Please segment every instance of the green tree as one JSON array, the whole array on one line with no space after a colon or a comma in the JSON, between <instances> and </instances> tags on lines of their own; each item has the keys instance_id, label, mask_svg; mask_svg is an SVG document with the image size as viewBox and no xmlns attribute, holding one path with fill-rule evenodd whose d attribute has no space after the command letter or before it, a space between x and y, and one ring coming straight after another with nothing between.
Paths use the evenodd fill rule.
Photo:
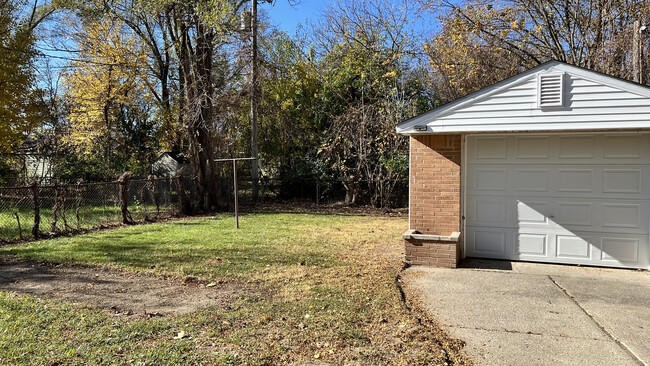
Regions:
<instances>
[{"instance_id":1,"label":"green tree","mask_svg":"<svg viewBox=\"0 0 650 366\"><path fill-rule=\"evenodd\" d=\"M260 157L264 163L263 175L279 177L283 183L283 193L292 194L295 187L305 185L309 186L314 185L313 179L320 179L324 185L327 181L327 176L316 152L321 143L322 131L327 128L327 118L322 112L325 107L320 103L318 95L321 91L320 70L313 51L309 51L304 39L294 38L283 32L275 32L262 40L262 57L264 61L261 66L263 92L260 108L263 112L263 119L260 125Z\"/></svg>"},{"instance_id":2,"label":"green tree","mask_svg":"<svg viewBox=\"0 0 650 366\"><path fill-rule=\"evenodd\" d=\"M408 27L416 10L410 2L404 1L396 5L377 0L347 0L330 9L318 33L322 55L321 65L323 83L318 102L326 106L330 121L321 148L321 154L344 183L347 192L346 201L352 203L356 202L361 192L367 187L371 204L378 206L389 206L397 179L404 178L404 170L398 167L408 148L407 138L395 134L395 126L403 120L420 112L423 106L422 99L426 93L421 83L413 82L418 69L416 55L418 35Z\"/></svg>"}]
</instances>

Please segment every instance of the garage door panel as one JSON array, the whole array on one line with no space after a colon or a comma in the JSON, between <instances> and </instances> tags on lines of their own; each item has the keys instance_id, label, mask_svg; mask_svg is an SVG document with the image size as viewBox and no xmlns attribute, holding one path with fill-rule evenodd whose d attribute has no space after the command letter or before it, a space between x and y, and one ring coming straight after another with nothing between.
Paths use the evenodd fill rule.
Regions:
<instances>
[{"instance_id":1,"label":"garage door panel","mask_svg":"<svg viewBox=\"0 0 650 366\"><path fill-rule=\"evenodd\" d=\"M473 157L478 160L495 159L501 160L503 159L507 159L508 155L507 153L508 151L507 144L508 146L508 138L504 137L477 137L474 141L475 147L474 151L478 154Z\"/></svg>"},{"instance_id":2,"label":"garage door panel","mask_svg":"<svg viewBox=\"0 0 650 366\"><path fill-rule=\"evenodd\" d=\"M513 244L516 233L516 229L502 229L491 227L482 227L478 228L467 228L466 239L468 245L466 248L467 255L472 256L490 258L504 258L512 255Z\"/></svg>"},{"instance_id":3,"label":"garage door panel","mask_svg":"<svg viewBox=\"0 0 650 366\"><path fill-rule=\"evenodd\" d=\"M593 159L596 157L595 144L595 136L591 135L585 136L559 136L559 153L558 157L561 159Z\"/></svg>"},{"instance_id":4,"label":"garage door panel","mask_svg":"<svg viewBox=\"0 0 650 366\"><path fill-rule=\"evenodd\" d=\"M473 232L474 242L474 253L495 256L503 256L507 255L507 231L492 231L479 229Z\"/></svg>"},{"instance_id":5,"label":"garage door panel","mask_svg":"<svg viewBox=\"0 0 650 366\"><path fill-rule=\"evenodd\" d=\"M515 159L546 159L550 158L550 138L547 136L535 136L531 137L515 137Z\"/></svg>"},{"instance_id":6,"label":"garage door panel","mask_svg":"<svg viewBox=\"0 0 650 366\"><path fill-rule=\"evenodd\" d=\"M592 214L593 204L586 202L570 202L558 201L555 206L556 208L556 214L553 220L557 225L566 226L594 227L594 223L592 219Z\"/></svg>"},{"instance_id":7,"label":"garage door panel","mask_svg":"<svg viewBox=\"0 0 650 366\"><path fill-rule=\"evenodd\" d=\"M637 203L603 203L601 212L602 214L602 226L608 228L621 229L628 230L632 229L641 231L643 226L640 221L647 222L648 220L648 204L645 203L646 210L642 210L642 205Z\"/></svg>"},{"instance_id":8,"label":"garage door panel","mask_svg":"<svg viewBox=\"0 0 650 366\"><path fill-rule=\"evenodd\" d=\"M484 199L475 201L474 202L474 218L473 222L478 223L483 226L490 225L499 224L499 226L504 226L511 222L508 211L508 202L506 201L494 199Z\"/></svg>"},{"instance_id":9,"label":"garage door panel","mask_svg":"<svg viewBox=\"0 0 650 366\"><path fill-rule=\"evenodd\" d=\"M572 168L564 169L560 167L557 171L557 192L565 192L574 193L578 192L583 193L593 193L595 189L594 184L595 173L594 168L580 169Z\"/></svg>"},{"instance_id":10,"label":"garage door panel","mask_svg":"<svg viewBox=\"0 0 650 366\"><path fill-rule=\"evenodd\" d=\"M550 169L542 169L514 168L514 190L518 192L549 192L549 173Z\"/></svg>"},{"instance_id":11,"label":"garage door panel","mask_svg":"<svg viewBox=\"0 0 650 366\"><path fill-rule=\"evenodd\" d=\"M521 201L517 201L517 222L530 225L548 225L548 219L549 205L547 202L539 201L529 201L523 202Z\"/></svg>"},{"instance_id":12,"label":"garage door panel","mask_svg":"<svg viewBox=\"0 0 650 366\"><path fill-rule=\"evenodd\" d=\"M473 195L493 195L518 196L566 197L620 199L650 199L650 184L645 184L650 178L650 166L600 165L547 165L521 164L499 165L492 164L488 165L468 164L467 190Z\"/></svg>"},{"instance_id":13,"label":"garage door panel","mask_svg":"<svg viewBox=\"0 0 650 366\"><path fill-rule=\"evenodd\" d=\"M468 153L468 163L479 160L483 163L488 163L492 160L501 163L514 163L526 160L535 160L539 163L556 159L568 164L578 164L592 160L596 160L614 164L646 164L650 158L650 149L646 135L621 133L613 135L601 134L581 134L574 136L544 135L518 136L505 137L481 136L479 144L474 136L472 141L468 141L467 149ZM491 153L487 154L480 151L485 145L490 145Z\"/></svg>"},{"instance_id":14,"label":"garage door panel","mask_svg":"<svg viewBox=\"0 0 650 366\"><path fill-rule=\"evenodd\" d=\"M562 235L557 235L556 240L555 258L573 259L590 260L591 258L592 246L590 242L592 238L588 236L580 237L582 236Z\"/></svg>"},{"instance_id":15,"label":"garage door panel","mask_svg":"<svg viewBox=\"0 0 650 366\"><path fill-rule=\"evenodd\" d=\"M517 239L515 243L515 249L514 254L518 256L527 256L546 257L548 253L547 252L548 240L549 234L518 234Z\"/></svg>"},{"instance_id":16,"label":"garage door panel","mask_svg":"<svg viewBox=\"0 0 650 366\"><path fill-rule=\"evenodd\" d=\"M648 151L647 147L643 142L642 136L636 135L629 135L627 136L605 136L603 146L603 156L607 159L628 159L639 160L648 156Z\"/></svg>"},{"instance_id":17,"label":"garage door panel","mask_svg":"<svg viewBox=\"0 0 650 366\"><path fill-rule=\"evenodd\" d=\"M467 205L468 211L467 226L490 227L496 226L514 229L540 227L544 230L552 230L560 233L564 230L571 232L607 232L629 234L649 234L647 222L650 222L650 202L641 200L618 200L614 202L604 199L591 199L587 202L578 202L557 198L549 198L545 201L540 197L518 199L510 197L480 196L469 196Z\"/></svg>"},{"instance_id":18,"label":"garage door panel","mask_svg":"<svg viewBox=\"0 0 650 366\"><path fill-rule=\"evenodd\" d=\"M638 256L640 243L639 239L630 238L602 237L600 246L601 252L601 260L606 262L629 263L636 263L640 257Z\"/></svg>"},{"instance_id":19,"label":"garage door panel","mask_svg":"<svg viewBox=\"0 0 650 366\"><path fill-rule=\"evenodd\" d=\"M650 182L646 182L650 177L650 134L638 135L577 134L572 136L548 135L467 137L468 159L466 171L466 252L469 256L640 268L649 268ZM485 155L482 150L484 146L488 150Z\"/></svg>"},{"instance_id":20,"label":"garage door panel","mask_svg":"<svg viewBox=\"0 0 650 366\"><path fill-rule=\"evenodd\" d=\"M483 192L507 192L508 188L507 181L507 173L506 169L500 168L476 168L472 185L478 193Z\"/></svg>"},{"instance_id":21,"label":"garage door panel","mask_svg":"<svg viewBox=\"0 0 650 366\"><path fill-rule=\"evenodd\" d=\"M603 174L603 193L613 193L636 194L641 194L641 175L642 177L641 169L610 169L604 169ZM647 186L646 191L642 193L647 193Z\"/></svg>"}]
</instances>

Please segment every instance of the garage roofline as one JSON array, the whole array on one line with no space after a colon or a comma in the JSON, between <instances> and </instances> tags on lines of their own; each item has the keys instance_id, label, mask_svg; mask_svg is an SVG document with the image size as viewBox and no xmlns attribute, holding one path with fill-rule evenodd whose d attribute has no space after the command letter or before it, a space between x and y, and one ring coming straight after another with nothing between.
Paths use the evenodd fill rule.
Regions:
<instances>
[{"instance_id":1,"label":"garage roofline","mask_svg":"<svg viewBox=\"0 0 650 366\"><path fill-rule=\"evenodd\" d=\"M558 71L577 76L584 79L650 99L650 87L599 72L572 65L556 60L552 60L478 91L409 119L405 121L396 127L396 133L410 135L443 134L448 133L505 132L542 131L546 132L555 131L582 130L612 130L608 127L596 127L586 122L584 127L577 126L573 123L565 127L552 125L548 123L540 122L538 128L531 128L530 124L524 128L515 124L511 128L506 130L502 127L495 126L493 130L479 123L462 127L454 126L445 126L441 123L436 125L437 120L450 114L459 109L489 97L494 94L527 81L529 77L544 71ZM625 124L617 124L616 128L625 130L650 128L650 114L645 121ZM426 129L420 128L426 125Z\"/></svg>"}]
</instances>

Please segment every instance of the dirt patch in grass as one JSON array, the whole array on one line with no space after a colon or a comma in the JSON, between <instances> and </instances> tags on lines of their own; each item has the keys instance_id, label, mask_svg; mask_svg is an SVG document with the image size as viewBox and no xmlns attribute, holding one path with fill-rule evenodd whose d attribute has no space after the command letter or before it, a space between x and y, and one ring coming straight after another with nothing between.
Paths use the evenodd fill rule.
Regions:
<instances>
[{"instance_id":1,"label":"dirt patch in grass","mask_svg":"<svg viewBox=\"0 0 650 366\"><path fill-rule=\"evenodd\" d=\"M119 316L157 316L189 314L201 308L212 306L222 306L246 292L242 287L232 284L198 284L190 277L183 284L178 280L159 277L141 273L121 271L99 267L68 266L45 263L8 263L0 264L0 290L30 295L35 297L60 300L109 310Z\"/></svg>"}]
</instances>

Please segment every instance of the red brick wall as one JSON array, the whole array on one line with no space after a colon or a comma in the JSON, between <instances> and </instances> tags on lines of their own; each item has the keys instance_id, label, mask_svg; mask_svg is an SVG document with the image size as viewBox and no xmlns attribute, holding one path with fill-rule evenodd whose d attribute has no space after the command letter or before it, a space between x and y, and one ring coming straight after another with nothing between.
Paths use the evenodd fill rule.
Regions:
<instances>
[{"instance_id":1,"label":"red brick wall","mask_svg":"<svg viewBox=\"0 0 650 366\"><path fill-rule=\"evenodd\" d=\"M458 261L458 256L457 249L460 245L456 242L440 241L429 241L412 239L410 240L405 240L405 253L406 261L414 265L425 265L456 268Z\"/></svg>"},{"instance_id":2,"label":"red brick wall","mask_svg":"<svg viewBox=\"0 0 650 366\"><path fill-rule=\"evenodd\" d=\"M417 230L423 234L448 235L455 231L460 233L461 223L461 151L462 139L461 135L430 135L411 137L410 176L410 229Z\"/></svg>"}]
</instances>

